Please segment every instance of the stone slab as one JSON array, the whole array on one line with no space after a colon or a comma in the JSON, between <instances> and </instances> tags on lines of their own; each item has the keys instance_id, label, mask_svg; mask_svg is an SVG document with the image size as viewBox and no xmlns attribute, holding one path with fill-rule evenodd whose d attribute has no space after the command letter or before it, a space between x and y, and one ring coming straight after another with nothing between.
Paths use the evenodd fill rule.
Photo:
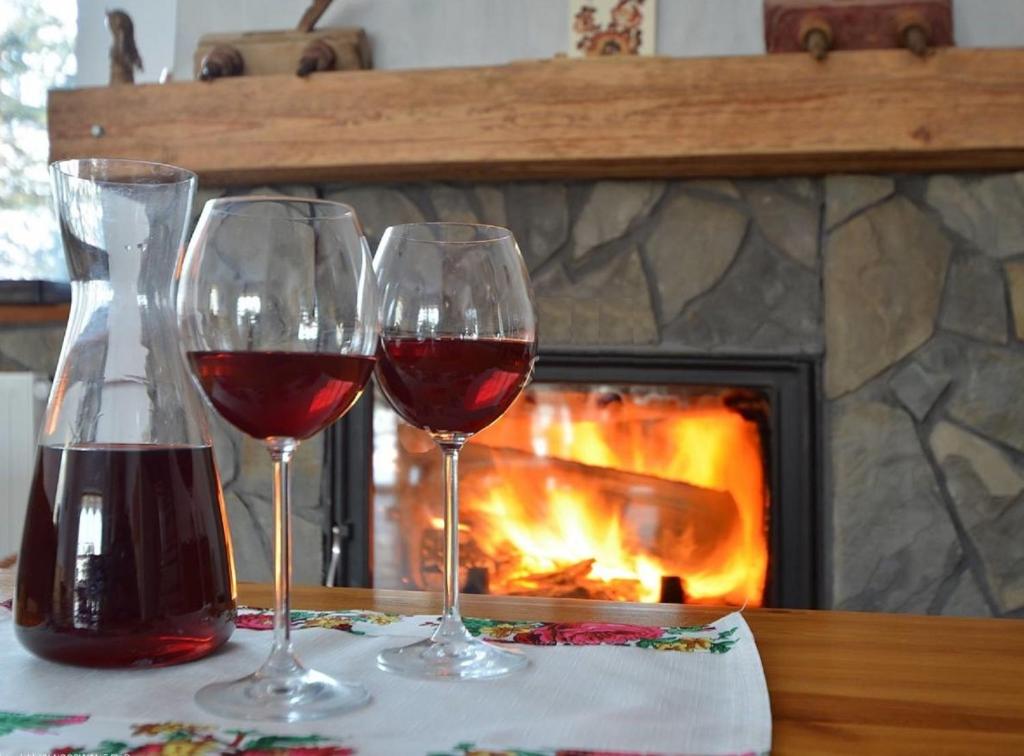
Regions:
<instances>
[{"instance_id":1,"label":"stone slab","mask_svg":"<svg viewBox=\"0 0 1024 756\"><path fill-rule=\"evenodd\" d=\"M943 470L946 485L964 528L972 541L982 565L985 578L1001 610L1007 612L1024 608L1024 548L1021 543L1021 535L1024 531L1024 472L1002 451L975 435L948 423L940 423L931 431L930 444Z\"/></svg>"},{"instance_id":2,"label":"stone slab","mask_svg":"<svg viewBox=\"0 0 1024 756\"><path fill-rule=\"evenodd\" d=\"M467 187L442 184L431 184L428 189L428 195L434 208L435 214L433 220L444 222L471 223L477 223L478 219L471 206L470 195L471 189Z\"/></svg>"},{"instance_id":3,"label":"stone slab","mask_svg":"<svg viewBox=\"0 0 1024 756\"><path fill-rule=\"evenodd\" d=\"M756 223L769 242L777 249L803 266L813 270L817 270L819 245L819 214L816 209L785 194L759 185L746 192Z\"/></svg>"},{"instance_id":4,"label":"stone slab","mask_svg":"<svg viewBox=\"0 0 1024 756\"><path fill-rule=\"evenodd\" d=\"M315 199L319 196L315 186L304 184L276 184L272 185L266 185L250 188L243 193L249 195L272 196L280 196L296 198Z\"/></svg>"},{"instance_id":5,"label":"stone slab","mask_svg":"<svg viewBox=\"0 0 1024 756\"><path fill-rule=\"evenodd\" d=\"M506 227L508 223L504 194L496 185L480 185L475 188L474 193L480 210L479 219L481 223Z\"/></svg>"},{"instance_id":6,"label":"stone slab","mask_svg":"<svg viewBox=\"0 0 1024 756\"><path fill-rule=\"evenodd\" d=\"M975 577L970 569L966 569L959 576L953 589L941 609L941 614L948 616L977 617L992 617L992 611L981 590Z\"/></svg>"},{"instance_id":7,"label":"stone slab","mask_svg":"<svg viewBox=\"0 0 1024 756\"><path fill-rule=\"evenodd\" d=\"M292 472L292 506L295 517L318 522L322 520L323 509L320 496L322 491L324 442L322 433L303 442L296 451L291 464ZM251 499L257 498L270 502L272 498L273 470L271 461L264 444L260 441L240 435L238 446L240 453L237 475L230 488Z\"/></svg>"},{"instance_id":8,"label":"stone slab","mask_svg":"<svg viewBox=\"0 0 1024 756\"><path fill-rule=\"evenodd\" d=\"M947 226L987 255L1000 259L1024 253L1024 173L1011 174L997 174L980 178L959 176L939 175L930 178L926 190L926 201L939 212Z\"/></svg>"},{"instance_id":9,"label":"stone slab","mask_svg":"<svg viewBox=\"0 0 1024 756\"><path fill-rule=\"evenodd\" d=\"M553 268L534 281L539 317L539 334L541 346L586 346L597 345L620 346L653 344L658 341L658 331L645 273L637 250L633 248L573 282L561 268Z\"/></svg>"},{"instance_id":10,"label":"stone slab","mask_svg":"<svg viewBox=\"0 0 1024 756\"><path fill-rule=\"evenodd\" d=\"M928 459L921 448L913 422L908 413L857 393L831 404L830 416L833 442L831 446L834 598L834 608L855 610L925 612L933 602L942 583L953 573L962 556L960 544Z\"/></svg>"},{"instance_id":11,"label":"stone slab","mask_svg":"<svg viewBox=\"0 0 1024 756\"><path fill-rule=\"evenodd\" d=\"M594 184L588 197L573 225L571 246L573 259L581 259L593 249L624 235L629 228L644 219L664 193L665 183L649 181L599 181Z\"/></svg>"},{"instance_id":12,"label":"stone slab","mask_svg":"<svg viewBox=\"0 0 1024 756\"><path fill-rule=\"evenodd\" d=\"M820 201L820 195L821 183L820 179L814 179L806 177L791 177L787 178L776 179L774 183L780 189L785 192L814 204L818 205Z\"/></svg>"},{"instance_id":13,"label":"stone slab","mask_svg":"<svg viewBox=\"0 0 1024 756\"><path fill-rule=\"evenodd\" d=\"M225 189L218 187L206 188L208 187L199 186L196 191L193 201L189 226L189 234L194 228L203 209L208 201L219 198L225 194Z\"/></svg>"},{"instance_id":14,"label":"stone slab","mask_svg":"<svg viewBox=\"0 0 1024 756\"><path fill-rule=\"evenodd\" d=\"M667 322L677 317L686 304L711 288L722 276L735 258L747 227L747 218L731 205L686 195L678 195L663 204L656 217L654 226L644 246L644 252L653 272L661 303L662 322Z\"/></svg>"},{"instance_id":15,"label":"stone slab","mask_svg":"<svg viewBox=\"0 0 1024 756\"><path fill-rule=\"evenodd\" d=\"M1008 323L1004 281L999 264L983 255L975 253L955 258L950 268L939 322L942 328L981 340L996 343L1006 343L1008 338Z\"/></svg>"},{"instance_id":16,"label":"stone slab","mask_svg":"<svg viewBox=\"0 0 1024 756\"><path fill-rule=\"evenodd\" d=\"M569 240L570 224L567 189L564 184L552 182L516 182L508 185L505 197L508 226L513 233L530 270L536 270Z\"/></svg>"},{"instance_id":17,"label":"stone slab","mask_svg":"<svg viewBox=\"0 0 1024 756\"><path fill-rule=\"evenodd\" d=\"M250 510L249 505L233 493L227 491L224 495L233 554L236 577L239 581L269 582L273 581L273 559L271 541L267 540L268 533ZM294 539L295 544L301 543Z\"/></svg>"},{"instance_id":18,"label":"stone slab","mask_svg":"<svg viewBox=\"0 0 1024 756\"><path fill-rule=\"evenodd\" d=\"M863 209L881 201L893 194L895 186L893 179L885 176L847 175L832 175L825 178L825 225L827 229L832 229Z\"/></svg>"},{"instance_id":19,"label":"stone slab","mask_svg":"<svg viewBox=\"0 0 1024 756\"><path fill-rule=\"evenodd\" d=\"M706 192L738 200L741 199L741 195L734 182L726 179L697 179L681 182L680 185L685 189L695 190L699 192Z\"/></svg>"},{"instance_id":20,"label":"stone slab","mask_svg":"<svg viewBox=\"0 0 1024 756\"><path fill-rule=\"evenodd\" d=\"M929 442L936 457L940 463L947 463L951 458L958 457L968 462L975 476L991 497L1012 498L1024 492L1024 471L1020 470L1002 451L980 437L949 422L944 421L939 423L932 429ZM967 517L964 522L971 524L974 517Z\"/></svg>"},{"instance_id":21,"label":"stone slab","mask_svg":"<svg viewBox=\"0 0 1024 756\"><path fill-rule=\"evenodd\" d=\"M977 344L967 344L962 351L962 376L955 385L947 405L947 413L962 424L986 436L1024 452L1024 378L1024 355L1015 350Z\"/></svg>"},{"instance_id":22,"label":"stone slab","mask_svg":"<svg viewBox=\"0 0 1024 756\"><path fill-rule=\"evenodd\" d=\"M924 420L938 399L951 381L949 373L930 371L914 360L890 377L889 386L900 402L919 422Z\"/></svg>"},{"instance_id":23,"label":"stone slab","mask_svg":"<svg viewBox=\"0 0 1024 756\"><path fill-rule=\"evenodd\" d=\"M376 248L381 236L389 226L407 223L423 222L425 218L416 204L398 189L382 186L358 186L327 192L324 198L350 205L354 208L372 248Z\"/></svg>"},{"instance_id":24,"label":"stone slab","mask_svg":"<svg viewBox=\"0 0 1024 756\"><path fill-rule=\"evenodd\" d=\"M273 507L271 501L256 497L240 496L236 493L225 494L229 516L237 579L247 581L268 582L272 580L273 570ZM323 555L323 528L298 517L292 517L293 548L292 553L292 571L293 583L297 585L322 585Z\"/></svg>"},{"instance_id":25,"label":"stone slab","mask_svg":"<svg viewBox=\"0 0 1024 756\"><path fill-rule=\"evenodd\" d=\"M825 388L827 397L834 398L856 389L928 340L934 329L952 245L933 220L904 198L898 197L868 210L829 234L824 257L825 335L826 341Z\"/></svg>"},{"instance_id":26,"label":"stone slab","mask_svg":"<svg viewBox=\"0 0 1024 756\"><path fill-rule=\"evenodd\" d=\"M772 251L762 239L751 235L723 280L711 291L690 304L682 314L663 329L663 342L689 352L775 354L821 354L823 343L819 277L786 257Z\"/></svg>"}]
</instances>

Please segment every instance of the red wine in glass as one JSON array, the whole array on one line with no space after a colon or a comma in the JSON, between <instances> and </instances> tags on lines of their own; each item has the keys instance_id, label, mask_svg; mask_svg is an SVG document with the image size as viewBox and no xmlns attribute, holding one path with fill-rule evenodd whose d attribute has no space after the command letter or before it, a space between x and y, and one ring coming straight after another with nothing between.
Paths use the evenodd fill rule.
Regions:
<instances>
[{"instance_id":1,"label":"red wine in glass","mask_svg":"<svg viewBox=\"0 0 1024 756\"><path fill-rule=\"evenodd\" d=\"M274 571L274 632L268 659L257 671L239 679L213 682L198 690L195 701L207 711L233 719L297 722L331 716L369 703L369 691L361 683L339 679L304 666L296 654L288 618L291 590L291 482L294 455L301 443L344 415L359 397L373 370L378 341L378 294L370 251L352 207L326 200L267 196L221 197L206 204L182 263L177 302L179 339L195 381L219 415L243 434L262 441L273 467Z\"/></svg>"},{"instance_id":2,"label":"red wine in glass","mask_svg":"<svg viewBox=\"0 0 1024 756\"><path fill-rule=\"evenodd\" d=\"M535 355L536 317L526 266L511 231L502 227L459 223L428 223L393 226L386 230L377 252L376 265L381 294L377 380L396 412L408 422L429 432L438 446L443 460L444 585L441 621L429 639L381 651L376 664L385 671L424 679L479 680L498 678L526 667L526 656L474 638L463 623L459 606L458 461L460 450L473 435L501 417L529 380Z\"/></svg>"},{"instance_id":3,"label":"red wine in glass","mask_svg":"<svg viewBox=\"0 0 1024 756\"><path fill-rule=\"evenodd\" d=\"M339 354L260 351L194 351L188 353L189 361L204 391L220 415L245 433L255 438L288 437L298 439L309 438L344 415L359 397L374 367L374 358Z\"/></svg>"},{"instance_id":4,"label":"red wine in glass","mask_svg":"<svg viewBox=\"0 0 1024 756\"><path fill-rule=\"evenodd\" d=\"M491 424L501 416L520 393L530 375L535 354L535 342L509 339L473 339L453 337L424 338L383 337L377 373L379 384L398 413L409 423L432 432L476 433Z\"/></svg>"},{"instance_id":5,"label":"red wine in glass","mask_svg":"<svg viewBox=\"0 0 1024 756\"><path fill-rule=\"evenodd\" d=\"M166 665L200 658L228 639L235 623L231 565L218 478L210 447L112 444L40 448L28 505L18 583L15 632L24 646L45 659L98 667Z\"/></svg>"}]
</instances>

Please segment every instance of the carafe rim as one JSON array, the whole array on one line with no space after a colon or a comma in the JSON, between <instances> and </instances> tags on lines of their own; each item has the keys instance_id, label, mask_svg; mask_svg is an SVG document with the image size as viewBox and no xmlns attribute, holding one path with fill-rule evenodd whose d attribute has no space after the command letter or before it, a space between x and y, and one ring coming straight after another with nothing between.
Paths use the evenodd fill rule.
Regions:
<instances>
[{"instance_id":1,"label":"carafe rim","mask_svg":"<svg viewBox=\"0 0 1024 756\"><path fill-rule=\"evenodd\" d=\"M185 168L167 163L121 158L106 158L85 157L81 158L67 158L51 162L49 166L50 175L59 175L66 181L78 181L109 186L170 186L198 182L198 175ZM119 167L133 171L139 171L137 175L112 178L104 177L105 169L115 169ZM78 167L87 166L92 170L81 176L78 170L72 170L72 166ZM142 169L149 169L151 173L145 174Z\"/></svg>"}]
</instances>

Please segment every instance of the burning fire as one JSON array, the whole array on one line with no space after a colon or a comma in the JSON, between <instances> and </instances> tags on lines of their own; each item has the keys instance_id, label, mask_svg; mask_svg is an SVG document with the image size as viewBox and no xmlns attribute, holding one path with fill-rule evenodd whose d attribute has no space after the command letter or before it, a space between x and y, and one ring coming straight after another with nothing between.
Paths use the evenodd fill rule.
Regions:
<instances>
[{"instance_id":1,"label":"burning fire","mask_svg":"<svg viewBox=\"0 0 1024 756\"><path fill-rule=\"evenodd\" d=\"M658 601L663 576L681 577L688 602L761 604L768 559L765 527L766 497L759 427L717 396L703 397L608 395L542 386L519 399L502 420L481 434L463 450L462 495L464 562L488 567L490 593L577 595L624 600Z\"/></svg>"}]
</instances>

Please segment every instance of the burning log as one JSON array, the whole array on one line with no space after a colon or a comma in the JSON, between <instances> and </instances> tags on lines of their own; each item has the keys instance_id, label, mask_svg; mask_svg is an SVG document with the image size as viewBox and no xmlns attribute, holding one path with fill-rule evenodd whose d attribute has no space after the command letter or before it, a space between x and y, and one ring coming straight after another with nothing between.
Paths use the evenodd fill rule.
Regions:
<instances>
[{"instance_id":1,"label":"burning log","mask_svg":"<svg viewBox=\"0 0 1024 756\"><path fill-rule=\"evenodd\" d=\"M593 557L568 566L564 568L549 572L529 574L516 579L516 582L524 585L547 585L553 587L577 584L589 574L596 561Z\"/></svg>"},{"instance_id":2,"label":"burning log","mask_svg":"<svg viewBox=\"0 0 1024 756\"><path fill-rule=\"evenodd\" d=\"M484 575L492 593L528 596L573 597L636 601L659 599L660 574L652 585L642 583L639 575L623 567L638 554L662 574L699 574L725 544L738 539L743 525L731 494L652 476L561 459L543 458L519 450L470 444L462 451L461 468L463 513L460 540L463 564L470 568L465 580L470 591L480 590ZM420 534L409 554L412 570L423 586L433 588L439 577L443 542L434 512L422 506L423 496L402 497L404 502L420 502L402 516L407 532ZM420 490L437 491L441 486L441 464L434 454L418 456L422 474L417 482ZM670 600L681 600L681 582L676 591L670 584ZM580 551L580 541L594 545ZM567 542L576 543L573 550L565 551ZM617 549L617 555L609 555L607 548Z\"/></svg>"},{"instance_id":3,"label":"burning log","mask_svg":"<svg viewBox=\"0 0 1024 756\"><path fill-rule=\"evenodd\" d=\"M590 573L596 562L595 558L589 558L559 569L542 573L534 573L511 579L506 586L509 595L618 600L638 600L640 586L639 581L622 579L610 581L597 580L589 577Z\"/></svg>"},{"instance_id":4,"label":"burning log","mask_svg":"<svg viewBox=\"0 0 1024 756\"><path fill-rule=\"evenodd\" d=\"M590 517L609 522L620 519L627 521L634 517L652 522L645 539L635 540L629 547L647 551L656 556L675 559L680 556L680 543L686 541L690 559L705 562L723 544L739 537L742 525L737 503L729 493L647 475L560 459L542 458L512 449L490 449L470 444L464 448L462 462L462 494L464 521L471 526L475 540L488 539L501 540L501 531L508 523L501 518L487 517L489 503L503 484L514 483L516 517L541 526L552 516L552 495L548 481L557 480L568 490L587 495Z\"/></svg>"}]
</instances>

